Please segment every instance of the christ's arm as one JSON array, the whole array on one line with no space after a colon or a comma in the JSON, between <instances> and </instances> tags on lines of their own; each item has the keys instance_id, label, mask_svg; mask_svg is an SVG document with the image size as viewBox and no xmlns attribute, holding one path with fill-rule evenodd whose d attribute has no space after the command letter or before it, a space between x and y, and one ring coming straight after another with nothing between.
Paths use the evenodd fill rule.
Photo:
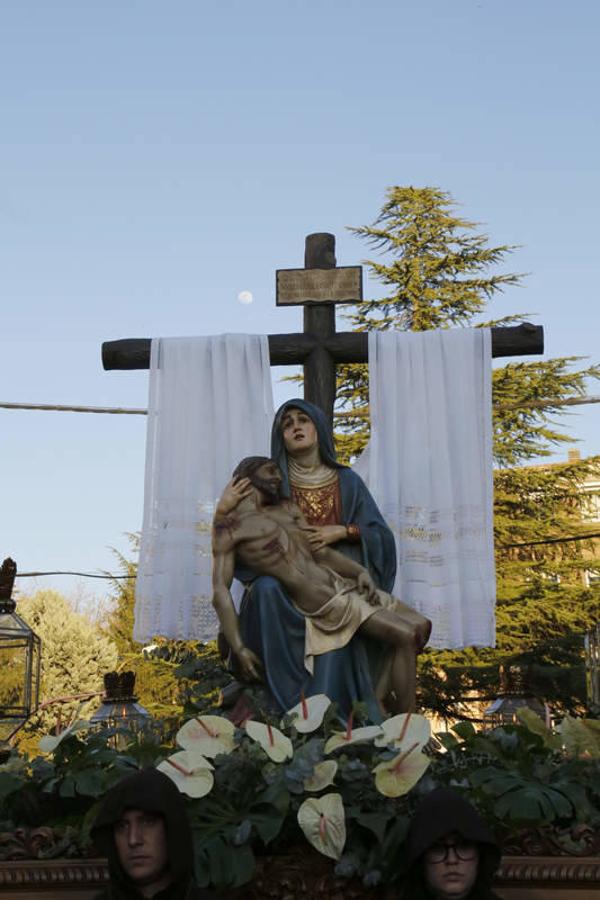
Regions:
<instances>
[{"instance_id":1,"label":"christ's arm","mask_svg":"<svg viewBox=\"0 0 600 900\"><path fill-rule=\"evenodd\" d=\"M313 553L314 557L317 562L330 568L340 575L344 577L356 579L358 589L362 592L367 593L369 602L374 605L380 602L375 585L368 570L352 559L329 547L325 547Z\"/></svg>"},{"instance_id":2,"label":"christ's arm","mask_svg":"<svg viewBox=\"0 0 600 900\"><path fill-rule=\"evenodd\" d=\"M315 549L307 537L307 542L311 550L314 559L320 564L327 566L343 577L356 579L358 589L362 592L367 593L369 602L373 605L378 605L380 601L376 587L368 570L354 560L327 546ZM290 504L290 510L294 520L302 533L306 533L309 527L300 509L295 505Z\"/></svg>"},{"instance_id":3,"label":"christ's arm","mask_svg":"<svg viewBox=\"0 0 600 900\"><path fill-rule=\"evenodd\" d=\"M212 601L217 613L224 635L242 670L244 677L248 679L259 679L261 664L259 658L248 648L244 646L240 633L238 617L233 602L230 590L233 579L235 559L235 548L236 540L231 530L227 528L221 529L215 528L213 532L213 596Z\"/></svg>"}]
</instances>

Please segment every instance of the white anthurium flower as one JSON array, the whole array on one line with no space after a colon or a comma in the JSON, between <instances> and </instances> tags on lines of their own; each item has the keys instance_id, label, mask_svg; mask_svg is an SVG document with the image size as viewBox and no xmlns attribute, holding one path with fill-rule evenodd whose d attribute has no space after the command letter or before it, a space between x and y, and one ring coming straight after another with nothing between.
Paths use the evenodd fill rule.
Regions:
<instances>
[{"instance_id":1,"label":"white anthurium flower","mask_svg":"<svg viewBox=\"0 0 600 900\"><path fill-rule=\"evenodd\" d=\"M213 767L209 761L196 750L179 751L161 762L156 768L165 774L173 781L180 791L192 798L198 798L206 796L212 789L214 782L212 771Z\"/></svg>"},{"instance_id":2,"label":"white anthurium flower","mask_svg":"<svg viewBox=\"0 0 600 900\"><path fill-rule=\"evenodd\" d=\"M247 720L244 726L249 737L260 744L263 749L274 762L282 762L293 757L293 746L289 738L276 728L266 724L252 720Z\"/></svg>"},{"instance_id":3,"label":"white anthurium flower","mask_svg":"<svg viewBox=\"0 0 600 900\"><path fill-rule=\"evenodd\" d=\"M207 757L214 757L221 753L229 753L234 749L235 743L234 739L235 727L231 721L221 716L206 715L197 717L186 722L178 732L176 738L177 744L185 750L194 750Z\"/></svg>"},{"instance_id":4,"label":"white anthurium flower","mask_svg":"<svg viewBox=\"0 0 600 900\"><path fill-rule=\"evenodd\" d=\"M310 798L303 802L298 811L297 818L299 825L310 844L321 853L336 860L340 859L346 840L345 812L341 795L337 793L332 793L319 798Z\"/></svg>"},{"instance_id":5,"label":"white anthurium flower","mask_svg":"<svg viewBox=\"0 0 600 900\"><path fill-rule=\"evenodd\" d=\"M326 760L315 765L312 775L303 780L303 785L304 789L309 792L319 792L333 783L338 767L338 763L333 760Z\"/></svg>"},{"instance_id":6,"label":"white anthurium flower","mask_svg":"<svg viewBox=\"0 0 600 900\"><path fill-rule=\"evenodd\" d=\"M379 764L373 770L375 777L375 786L380 793L387 797L395 798L406 794L417 782L422 776L430 764L431 759L419 750L419 742L415 742L412 746L393 759Z\"/></svg>"},{"instance_id":7,"label":"white anthurium flower","mask_svg":"<svg viewBox=\"0 0 600 900\"><path fill-rule=\"evenodd\" d=\"M42 752L49 753L54 752L61 742L67 737L80 731L84 730L89 727L89 722L81 720L74 721L58 735L44 735L39 741L38 747Z\"/></svg>"},{"instance_id":8,"label":"white anthurium flower","mask_svg":"<svg viewBox=\"0 0 600 900\"><path fill-rule=\"evenodd\" d=\"M353 729L353 716L351 714L348 720L348 724L345 732L337 732L332 735L326 743L324 750L325 754L329 754L340 747L347 746L356 743L370 741L382 735L380 726L367 726Z\"/></svg>"},{"instance_id":9,"label":"white anthurium flower","mask_svg":"<svg viewBox=\"0 0 600 900\"><path fill-rule=\"evenodd\" d=\"M294 718L293 725L299 733L309 733L315 731L322 723L325 713L331 704L331 700L324 694L319 694L306 698L302 697L301 702L287 712L287 716Z\"/></svg>"},{"instance_id":10,"label":"white anthurium flower","mask_svg":"<svg viewBox=\"0 0 600 900\"><path fill-rule=\"evenodd\" d=\"M431 729L429 721L423 716L411 713L396 715L381 724L382 735L375 740L375 746L382 747L392 745L401 751L410 747L417 742L420 748L424 747L431 738Z\"/></svg>"}]
</instances>

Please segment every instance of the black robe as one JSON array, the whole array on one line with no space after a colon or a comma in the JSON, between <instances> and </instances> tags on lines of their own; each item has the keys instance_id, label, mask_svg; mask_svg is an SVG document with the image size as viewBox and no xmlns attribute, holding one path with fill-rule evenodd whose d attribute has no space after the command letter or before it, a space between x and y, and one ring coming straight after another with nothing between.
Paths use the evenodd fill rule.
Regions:
<instances>
[{"instance_id":1,"label":"black robe","mask_svg":"<svg viewBox=\"0 0 600 900\"><path fill-rule=\"evenodd\" d=\"M501 900L491 889L494 874L501 860L501 851L490 829L475 809L457 792L447 788L438 788L426 796L420 804L411 822L407 838L406 859L408 870L399 895L402 900L431 900L435 897L424 881L422 858L427 849L451 833L456 833L466 840L477 845L479 852L478 872L475 884L465 900Z\"/></svg>"},{"instance_id":2,"label":"black robe","mask_svg":"<svg viewBox=\"0 0 600 900\"><path fill-rule=\"evenodd\" d=\"M127 777L108 792L98 813L92 832L94 843L108 858L110 884L93 900L139 900L140 895L120 864L113 836L113 827L127 809L137 809L161 814L165 818L170 869L174 882L154 896L153 900L209 900L217 895L197 887L193 879L193 850L192 835L183 798L177 788L167 776L155 769L149 768Z\"/></svg>"}]
</instances>

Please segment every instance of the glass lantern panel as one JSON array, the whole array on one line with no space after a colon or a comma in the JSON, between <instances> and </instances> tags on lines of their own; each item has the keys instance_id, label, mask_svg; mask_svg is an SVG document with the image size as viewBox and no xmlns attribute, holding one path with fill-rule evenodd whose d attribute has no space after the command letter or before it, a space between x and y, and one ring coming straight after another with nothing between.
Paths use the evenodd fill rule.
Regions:
<instances>
[{"instance_id":1,"label":"glass lantern panel","mask_svg":"<svg viewBox=\"0 0 600 900\"><path fill-rule=\"evenodd\" d=\"M586 635L585 642L586 672L588 703L592 706L600 706L600 624L596 624Z\"/></svg>"},{"instance_id":2,"label":"glass lantern panel","mask_svg":"<svg viewBox=\"0 0 600 900\"><path fill-rule=\"evenodd\" d=\"M29 662L28 643L24 641L7 640L0 638L0 717L3 709L8 715L13 708L21 708L27 705Z\"/></svg>"},{"instance_id":3,"label":"glass lantern panel","mask_svg":"<svg viewBox=\"0 0 600 900\"><path fill-rule=\"evenodd\" d=\"M31 631L17 614L13 613L0 613L0 640L13 638L20 639L25 639L30 635Z\"/></svg>"},{"instance_id":4,"label":"glass lantern panel","mask_svg":"<svg viewBox=\"0 0 600 900\"><path fill-rule=\"evenodd\" d=\"M8 741L25 723L27 719L27 715L16 716L18 715L6 716L0 713L0 743Z\"/></svg>"}]
</instances>

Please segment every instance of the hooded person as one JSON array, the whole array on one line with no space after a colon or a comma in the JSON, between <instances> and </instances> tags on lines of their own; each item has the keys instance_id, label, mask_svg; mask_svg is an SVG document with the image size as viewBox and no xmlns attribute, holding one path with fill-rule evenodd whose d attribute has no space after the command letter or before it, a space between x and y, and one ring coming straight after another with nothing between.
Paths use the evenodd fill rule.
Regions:
<instances>
[{"instance_id":1,"label":"hooded person","mask_svg":"<svg viewBox=\"0 0 600 900\"><path fill-rule=\"evenodd\" d=\"M183 797L173 782L164 773L149 768L126 777L107 793L98 812L92 831L93 843L107 856L110 880L108 886L94 900L132 900L143 897L159 900L208 900L216 895L196 887L193 877L193 851L192 834Z\"/></svg>"},{"instance_id":2,"label":"hooded person","mask_svg":"<svg viewBox=\"0 0 600 900\"><path fill-rule=\"evenodd\" d=\"M318 407L301 398L284 403L276 413L272 429L271 456L282 472L281 494L299 506L311 529L310 539L315 548L327 545L360 563L369 571L377 587L387 592L392 590L397 569L394 537L362 479L353 471L336 460L332 432L325 415ZM245 644L261 659L267 688L280 712L284 712L297 704L303 695L325 694L337 703L343 718L347 717L355 701L365 702L370 720L378 722L382 719L381 701L385 693L386 665L391 659L391 654L382 653L381 643L357 634L347 645L316 657L313 674L305 669L305 617L295 606L279 582L271 576L258 576L249 570L237 569L235 575L246 587L239 614L240 630Z\"/></svg>"},{"instance_id":3,"label":"hooded person","mask_svg":"<svg viewBox=\"0 0 600 900\"><path fill-rule=\"evenodd\" d=\"M500 862L501 851L491 831L474 807L455 791L447 788L437 788L426 796L419 805L409 827L406 849L408 870L398 898L402 900L500 900L492 890L492 880Z\"/></svg>"}]
</instances>

